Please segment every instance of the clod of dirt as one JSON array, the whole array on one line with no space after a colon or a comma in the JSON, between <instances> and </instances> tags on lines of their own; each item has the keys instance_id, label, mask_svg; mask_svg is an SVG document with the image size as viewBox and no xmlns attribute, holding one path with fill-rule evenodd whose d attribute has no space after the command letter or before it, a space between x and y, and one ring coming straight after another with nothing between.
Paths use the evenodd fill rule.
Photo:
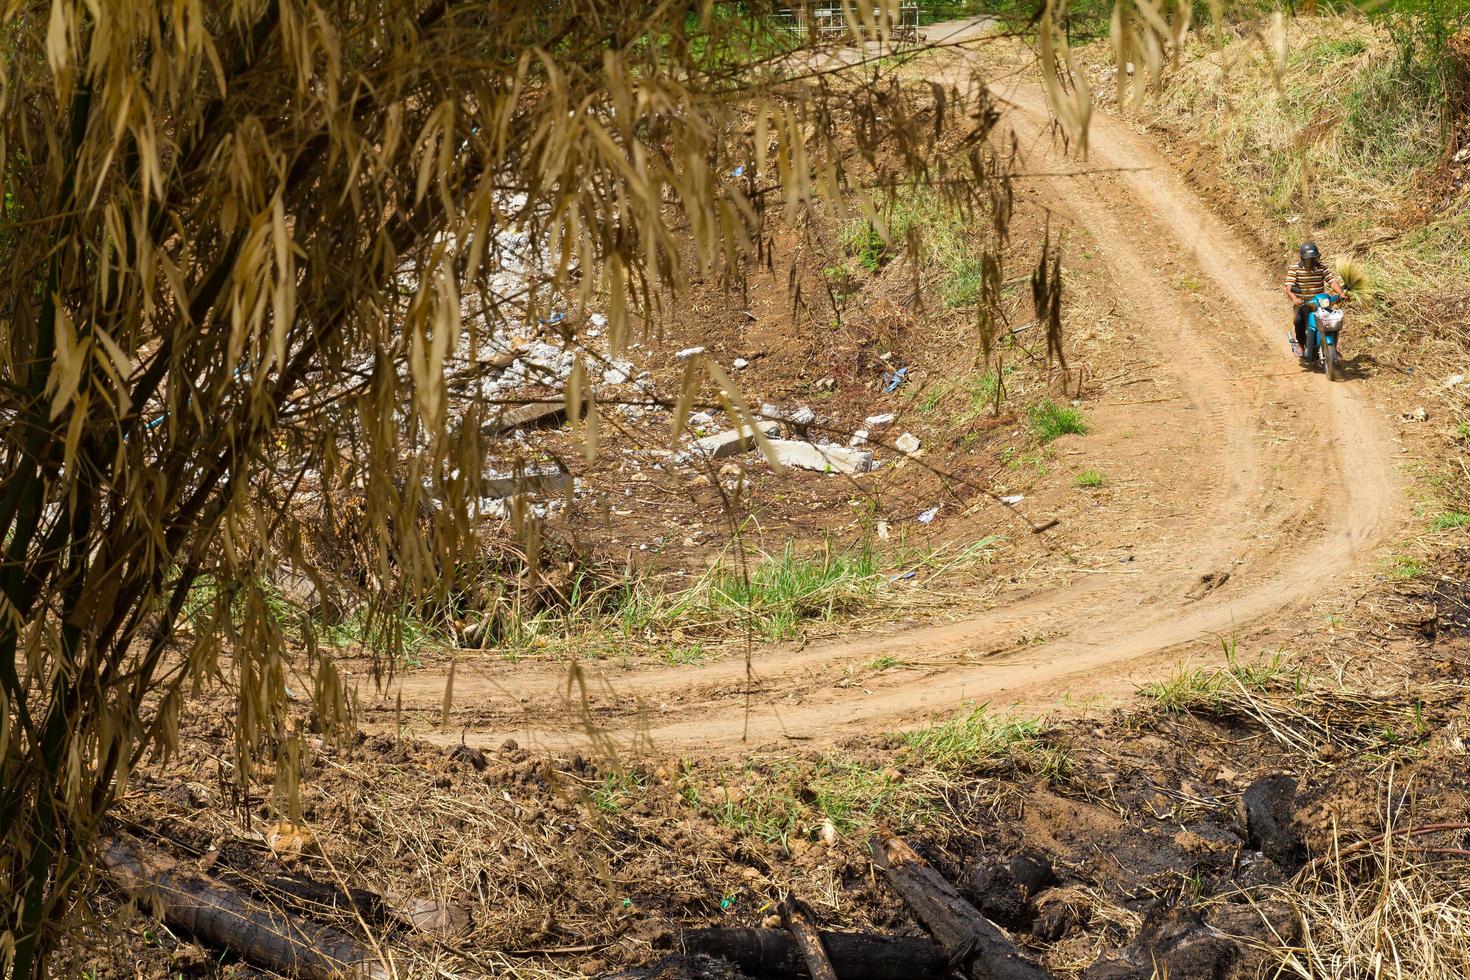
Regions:
<instances>
[{"instance_id":1,"label":"clod of dirt","mask_svg":"<svg viewBox=\"0 0 1470 980\"><path fill-rule=\"evenodd\" d=\"M749 980L748 976L726 961L701 955L693 956L672 955L664 958L649 968L611 974L601 974L602 980Z\"/></svg>"},{"instance_id":2,"label":"clod of dirt","mask_svg":"<svg viewBox=\"0 0 1470 980\"><path fill-rule=\"evenodd\" d=\"M1086 924L1090 916L1090 910L1086 904L1060 897L1056 900L1048 902L1041 907L1031 926L1031 936L1042 943L1054 943L1063 939L1078 927Z\"/></svg>"},{"instance_id":3,"label":"clod of dirt","mask_svg":"<svg viewBox=\"0 0 1470 980\"><path fill-rule=\"evenodd\" d=\"M462 744L453 749L449 756L451 761L472 766L477 772L485 770L488 764L484 753L478 749Z\"/></svg>"},{"instance_id":4,"label":"clod of dirt","mask_svg":"<svg viewBox=\"0 0 1470 980\"><path fill-rule=\"evenodd\" d=\"M1136 940L1126 949L1106 952L1082 974L1083 980L1144 980L1164 976L1206 980L1230 980L1238 976L1254 976L1253 968L1242 962L1251 948L1244 940L1206 923L1199 909L1159 906L1147 916Z\"/></svg>"},{"instance_id":5,"label":"clod of dirt","mask_svg":"<svg viewBox=\"0 0 1470 980\"><path fill-rule=\"evenodd\" d=\"M1239 801L1239 815L1248 847L1261 852L1284 870L1292 873L1306 862L1306 846L1293 821L1297 788L1297 782L1290 776L1276 775L1259 779L1246 789Z\"/></svg>"},{"instance_id":6,"label":"clod of dirt","mask_svg":"<svg viewBox=\"0 0 1470 980\"><path fill-rule=\"evenodd\" d=\"M1014 855L1008 863L1009 870L1015 881L1025 889L1028 896L1033 898L1057 881L1054 867L1050 859L1043 853L1027 851Z\"/></svg>"},{"instance_id":7,"label":"clod of dirt","mask_svg":"<svg viewBox=\"0 0 1470 980\"><path fill-rule=\"evenodd\" d=\"M1230 579L1230 571L1211 572L1201 575L1199 582L1185 594L1192 599L1199 599L1222 586Z\"/></svg>"},{"instance_id":8,"label":"clod of dirt","mask_svg":"<svg viewBox=\"0 0 1470 980\"><path fill-rule=\"evenodd\" d=\"M981 859L967 869L959 885L959 892L987 918L1009 928L1015 929L1028 927L1035 914L1027 888L1017 881L1008 863L998 859Z\"/></svg>"}]
</instances>

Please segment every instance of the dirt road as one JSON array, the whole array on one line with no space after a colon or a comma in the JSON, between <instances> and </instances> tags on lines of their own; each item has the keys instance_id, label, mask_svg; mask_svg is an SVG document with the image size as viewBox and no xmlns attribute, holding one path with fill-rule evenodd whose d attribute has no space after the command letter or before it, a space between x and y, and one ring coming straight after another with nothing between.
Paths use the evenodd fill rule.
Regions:
<instances>
[{"instance_id":1,"label":"dirt road","mask_svg":"<svg viewBox=\"0 0 1470 980\"><path fill-rule=\"evenodd\" d=\"M1407 510L1395 463L1400 450L1362 381L1329 384L1321 375L1298 371L1286 352L1287 308L1274 286L1279 272L1258 260L1237 233L1204 204L1151 142L1106 113L1093 116L1090 160L1083 166L1055 151L1039 87L1020 85L1001 89L1030 173L1117 169L1113 173L1042 178L1032 185L1039 200L1069 228L1070 246L1093 249L1118 284L1117 308L1145 343L1163 352L1162 367L1183 398L1154 405L1100 405L1093 414L1098 446L1118 446L1125 435L1132 465L1146 465L1187 503L1167 514L1140 515L1149 532L1126 565L1082 575L1064 588L1023 597L964 621L835 643L756 650L748 673L744 660L633 672L585 664L569 679L568 668L478 662L457 672L452 721L443 731L430 728L443 698L443 671L414 672L398 679L404 711L426 739L493 743L511 736L523 745L561 748L595 742L618 747L735 755L769 742L817 748L861 731L896 728L953 713L969 701L1042 710L1129 695L1141 681L1169 673L1185 657L1219 656L1221 636L1261 641L1278 627L1292 627L1315 597L1351 592L1354 578L1371 572ZM398 689L368 708L370 724L392 725ZM877 670L866 666L879 656L909 664L908 670Z\"/></svg>"}]
</instances>

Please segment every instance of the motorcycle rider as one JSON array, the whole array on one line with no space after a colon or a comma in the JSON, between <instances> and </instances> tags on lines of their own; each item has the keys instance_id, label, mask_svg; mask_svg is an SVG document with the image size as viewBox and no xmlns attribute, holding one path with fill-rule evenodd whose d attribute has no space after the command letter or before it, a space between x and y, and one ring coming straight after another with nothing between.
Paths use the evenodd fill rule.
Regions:
<instances>
[{"instance_id":1,"label":"motorcycle rider","mask_svg":"<svg viewBox=\"0 0 1470 980\"><path fill-rule=\"evenodd\" d=\"M1323 263L1320 250L1314 242L1306 241L1299 247L1299 261L1288 269L1283 287L1294 306L1294 329L1302 361L1309 364L1316 360L1317 352L1315 348L1308 351L1307 320L1313 309L1307 301L1317 295L1327 292L1337 295L1343 294L1343 284L1341 279Z\"/></svg>"}]
</instances>

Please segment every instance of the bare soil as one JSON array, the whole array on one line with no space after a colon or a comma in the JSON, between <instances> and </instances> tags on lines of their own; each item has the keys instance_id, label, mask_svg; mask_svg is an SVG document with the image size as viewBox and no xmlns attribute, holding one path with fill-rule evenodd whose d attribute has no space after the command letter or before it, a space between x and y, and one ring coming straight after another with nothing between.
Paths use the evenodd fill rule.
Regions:
<instances>
[{"instance_id":1,"label":"bare soil","mask_svg":"<svg viewBox=\"0 0 1470 980\"><path fill-rule=\"evenodd\" d=\"M1089 405L1092 432L1055 443L1071 466L1127 475L1127 484L1104 508L1060 486L1042 488L1022 505L1031 519L1060 518L1056 548L1093 557L1054 587L1003 591L988 611L954 621L791 647L766 647L694 667L629 669L607 665L567 665L506 664L472 656L457 663L451 723L437 732L445 669L410 670L366 710L377 726L407 721L422 738L447 744L466 738L552 748L587 747L589 731L617 746L736 754L791 738L821 746L864 731L913 723L976 700L1039 709L1117 699L1186 658L1218 654L1222 634L1253 644L1281 642L1315 606L1345 606L1371 584L1410 513L1398 464L1406 451L1388 408L1377 400L1370 373L1349 359L1347 380L1334 384L1297 366L1286 350L1285 305L1271 287L1277 277L1147 141L1110 116L1095 117L1085 167L1057 151L1040 88L1019 81L1000 89L1030 172L1041 174L1027 190L1066 230L1073 260L1105 266L1120 324L1112 341L1148 359L1157 396L1138 400L1134 387L1103 388ZM881 656L907 665L901 671L870 666Z\"/></svg>"}]
</instances>

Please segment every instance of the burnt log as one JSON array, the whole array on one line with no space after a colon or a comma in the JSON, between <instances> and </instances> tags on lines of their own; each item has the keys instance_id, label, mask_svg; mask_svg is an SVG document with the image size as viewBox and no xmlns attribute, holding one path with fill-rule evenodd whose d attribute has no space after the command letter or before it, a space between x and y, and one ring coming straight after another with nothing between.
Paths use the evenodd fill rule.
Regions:
<instances>
[{"instance_id":1,"label":"burnt log","mask_svg":"<svg viewBox=\"0 0 1470 980\"><path fill-rule=\"evenodd\" d=\"M187 931L208 945L233 951L252 964L306 980L386 980L391 974L379 954L343 932L261 905L237 889L180 865L169 857L118 837L103 841L101 854L103 863L113 881L133 899L156 910L169 924Z\"/></svg>"},{"instance_id":2,"label":"burnt log","mask_svg":"<svg viewBox=\"0 0 1470 980\"><path fill-rule=\"evenodd\" d=\"M884 871L889 885L902 899L918 920L947 948L956 948L972 942L974 947L964 969L973 980L1050 980L1051 974L1042 967L1024 958L1015 944L958 893L952 884L932 868L904 841L895 837L875 837L869 842L874 863Z\"/></svg>"},{"instance_id":3,"label":"burnt log","mask_svg":"<svg viewBox=\"0 0 1470 980\"><path fill-rule=\"evenodd\" d=\"M925 939L842 932L819 931L818 935L839 980L938 980L949 975L950 964L943 948ZM745 972L790 976L805 974L801 955L791 935L782 930L758 928L705 928L683 932L679 940L687 953L729 960Z\"/></svg>"}]
</instances>

